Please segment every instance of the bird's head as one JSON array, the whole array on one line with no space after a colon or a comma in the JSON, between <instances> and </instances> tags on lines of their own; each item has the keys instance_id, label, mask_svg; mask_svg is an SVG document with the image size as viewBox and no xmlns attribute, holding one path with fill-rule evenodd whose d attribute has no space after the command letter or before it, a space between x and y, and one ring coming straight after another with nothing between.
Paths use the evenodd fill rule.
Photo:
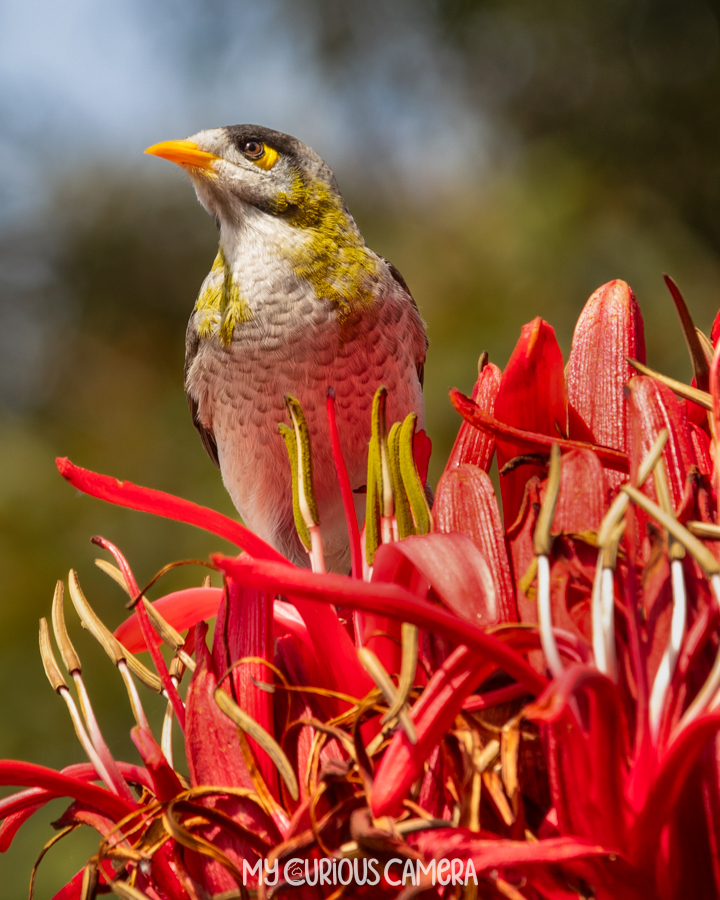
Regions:
<instances>
[{"instance_id":1,"label":"bird's head","mask_svg":"<svg viewBox=\"0 0 720 900\"><path fill-rule=\"evenodd\" d=\"M257 125L236 125L202 131L187 139L162 142L149 147L145 152L175 162L185 169L193 181L199 200L220 226L241 222L250 207L270 215L282 216L297 225L313 225L333 207L336 213L343 212L354 226L341 196L331 169L313 150L292 136Z\"/></svg>"},{"instance_id":2,"label":"bird's head","mask_svg":"<svg viewBox=\"0 0 720 900\"><path fill-rule=\"evenodd\" d=\"M289 264L295 276L311 285L317 297L331 301L338 307L340 318L346 317L353 306L371 302L378 279L378 259L367 247L340 193L331 169L312 149L293 137L261 126L237 125L202 131L185 140L163 142L149 147L146 152L169 160L182 166L190 175L200 201L214 219L220 230L220 249L234 279L244 264L243 247L255 255L258 251L257 235L261 236L263 254L273 254L285 265Z\"/></svg>"}]
</instances>

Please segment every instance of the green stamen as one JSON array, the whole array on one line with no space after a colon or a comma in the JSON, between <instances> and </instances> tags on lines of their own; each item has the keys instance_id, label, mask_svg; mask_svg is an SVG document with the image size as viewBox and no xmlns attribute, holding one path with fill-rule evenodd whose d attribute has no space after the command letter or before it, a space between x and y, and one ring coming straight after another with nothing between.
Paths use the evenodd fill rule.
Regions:
<instances>
[{"instance_id":1,"label":"green stamen","mask_svg":"<svg viewBox=\"0 0 720 900\"><path fill-rule=\"evenodd\" d=\"M386 437L385 413L387 398L387 389L381 385L376 391L373 401L371 421L371 437L368 456L367 498L366 511L366 557L368 564L372 565L377 548L381 541L381 518L388 515L393 516L392 487Z\"/></svg>"},{"instance_id":2,"label":"green stamen","mask_svg":"<svg viewBox=\"0 0 720 900\"><path fill-rule=\"evenodd\" d=\"M395 515L400 539L415 534L415 528L403 483L400 465L400 443L401 423L395 423L391 429L387 440L389 465L395 509Z\"/></svg>"},{"instance_id":3,"label":"green stamen","mask_svg":"<svg viewBox=\"0 0 720 900\"><path fill-rule=\"evenodd\" d=\"M307 549L311 550L310 528L319 525L320 519L314 493L314 488L310 439L305 417L299 402L290 395L286 395L285 400L293 427L281 423L278 428L285 442L292 472L293 511L296 528L303 543Z\"/></svg>"},{"instance_id":4,"label":"green stamen","mask_svg":"<svg viewBox=\"0 0 720 900\"><path fill-rule=\"evenodd\" d=\"M299 786L292 766L281 747L269 733L237 705L233 700L222 688L218 687L214 693L214 700L220 708L234 723L263 748L275 765L293 799L297 800L299 796Z\"/></svg>"},{"instance_id":5,"label":"green stamen","mask_svg":"<svg viewBox=\"0 0 720 900\"><path fill-rule=\"evenodd\" d=\"M399 457L402 480L414 522L416 534L425 534L433 531L433 521L432 516L422 483L416 468L413 451L413 440L417 418L416 413L410 413L404 421L401 427L399 439Z\"/></svg>"}]
</instances>

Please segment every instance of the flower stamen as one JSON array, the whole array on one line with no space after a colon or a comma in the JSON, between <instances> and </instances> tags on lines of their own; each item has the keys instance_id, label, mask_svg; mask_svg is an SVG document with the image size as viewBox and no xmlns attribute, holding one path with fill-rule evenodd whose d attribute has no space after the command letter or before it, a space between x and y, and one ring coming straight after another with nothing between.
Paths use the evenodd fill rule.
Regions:
<instances>
[{"instance_id":1,"label":"flower stamen","mask_svg":"<svg viewBox=\"0 0 720 900\"><path fill-rule=\"evenodd\" d=\"M617 494L602 522L598 535L599 553L591 600L593 653L596 667L615 681L617 676L614 611L614 572L619 544L624 528L623 518L630 502L629 496L622 492ZM668 430L663 428L659 433L650 450L640 464L638 471L638 487L642 486L657 465L669 436Z\"/></svg>"},{"instance_id":2,"label":"flower stamen","mask_svg":"<svg viewBox=\"0 0 720 900\"><path fill-rule=\"evenodd\" d=\"M561 675L564 670L553 631L552 618L549 554L552 542L551 529L559 494L561 469L560 456L560 447L554 443L551 450L546 492L533 536L533 542L538 568L538 615L541 644L549 669L554 677Z\"/></svg>"},{"instance_id":3,"label":"flower stamen","mask_svg":"<svg viewBox=\"0 0 720 900\"><path fill-rule=\"evenodd\" d=\"M68 634L64 613L64 591L62 581L57 581L52 606L52 620L54 633L65 667L75 683L81 711L93 745L110 779L107 786L117 794L132 802L134 798L125 780L122 776L105 742L96 719L81 673L81 662Z\"/></svg>"},{"instance_id":4,"label":"flower stamen","mask_svg":"<svg viewBox=\"0 0 720 900\"><path fill-rule=\"evenodd\" d=\"M398 715L405 705L414 682L417 668L419 637L419 629L411 623L404 622L401 626L401 638L402 650L401 667L395 701L390 703L390 707L382 719L383 724Z\"/></svg>"},{"instance_id":5,"label":"flower stamen","mask_svg":"<svg viewBox=\"0 0 720 900\"><path fill-rule=\"evenodd\" d=\"M288 393L284 399L293 427L280 423L278 427L285 442L292 472L293 510L296 529L303 543L310 554L312 570L317 573L325 573L325 566L322 540L319 526L320 520L314 492L311 445L306 419L299 402Z\"/></svg>"},{"instance_id":6,"label":"flower stamen","mask_svg":"<svg viewBox=\"0 0 720 900\"><path fill-rule=\"evenodd\" d=\"M71 717L76 734L80 743L98 775L111 790L115 791L115 785L106 768L99 756L84 726L83 720L57 664L51 646L48 624L46 618L40 618L39 640L40 652L46 675L52 687L62 698L66 704Z\"/></svg>"},{"instance_id":7,"label":"flower stamen","mask_svg":"<svg viewBox=\"0 0 720 900\"><path fill-rule=\"evenodd\" d=\"M627 358L627 362L641 374L647 376L671 389L677 395L684 399L689 400L708 410L712 410L712 400L711 395L704 391L698 389L658 372L639 362L631 358Z\"/></svg>"},{"instance_id":8,"label":"flower stamen","mask_svg":"<svg viewBox=\"0 0 720 900\"><path fill-rule=\"evenodd\" d=\"M374 395L371 418L371 438L369 442L365 534L366 563L372 565L377 547L382 543L393 539L392 521L394 517L394 502L387 442L387 435L385 414L387 399L387 389L381 385Z\"/></svg>"},{"instance_id":9,"label":"flower stamen","mask_svg":"<svg viewBox=\"0 0 720 900\"><path fill-rule=\"evenodd\" d=\"M287 787L288 791L293 799L297 800L299 796L299 787L293 768L282 748L268 732L238 706L235 702L219 685L214 692L215 701L220 708L238 727L255 741L268 755L273 761Z\"/></svg>"},{"instance_id":10,"label":"flower stamen","mask_svg":"<svg viewBox=\"0 0 720 900\"><path fill-rule=\"evenodd\" d=\"M434 527L432 515L424 489L418 473L413 452L413 446L417 417L416 413L410 413L402 424L399 436L399 453L400 469L403 485L414 521L415 533L420 534L430 533Z\"/></svg>"},{"instance_id":11,"label":"flower stamen","mask_svg":"<svg viewBox=\"0 0 720 900\"><path fill-rule=\"evenodd\" d=\"M666 695L671 683L685 634L687 614L687 602L682 560L686 553L681 543L668 534L668 547L670 558L673 605L670 637L656 674L651 693L649 705L649 720L653 738L657 739ZM674 517L669 488L664 465L661 458L654 471L655 485L657 495L664 512Z\"/></svg>"},{"instance_id":12,"label":"flower stamen","mask_svg":"<svg viewBox=\"0 0 720 900\"><path fill-rule=\"evenodd\" d=\"M398 704L398 693L388 673L376 655L367 648L360 648L357 652L358 658L365 669L378 686L390 708L394 709ZM397 713L395 713L409 740L414 745L417 741L416 731L408 710L403 700ZM391 718L387 714L386 719Z\"/></svg>"}]
</instances>

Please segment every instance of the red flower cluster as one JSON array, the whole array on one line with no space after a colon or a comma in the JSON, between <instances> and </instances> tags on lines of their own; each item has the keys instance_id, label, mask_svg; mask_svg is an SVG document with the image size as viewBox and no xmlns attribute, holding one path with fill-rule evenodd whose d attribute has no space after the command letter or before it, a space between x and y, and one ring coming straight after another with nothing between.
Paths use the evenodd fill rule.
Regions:
<instances>
[{"instance_id":1,"label":"red flower cluster","mask_svg":"<svg viewBox=\"0 0 720 900\"><path fill-rule=\"evenodd\" d=\"M474 896L518 899L711 897L720 892L720 652L720 591L714 435L719 435L718 364L711 341L696 331L676 286L670 283L694 362L695 386L682 385L646 369L641 313L629 286L616 280L591 296L578 323L566 368L551 327L538 318L526 326L504 372L484 361L471 399L453 390L450 399L465 419L429 511L422 491L428 444L409 421L386 432L381 394L374 412L365 564L352 521L353 576L324 574L317 522L303 520L313 571L295 567L237 522L191 503L57 461L62 475L79 490L108 501L196 525L235 543L244 554L213 557L225 588L197 587L147 602L121 552L97 538L118 564L103 566L129 593L135 612L112 636L96 618L72 572L69 593L81 618L111 655L127 685L136 725L131 733L144 766L115 762L97 726L64 620L62 585L56 590L52 620L58 649L78 692L79 710L54 659L47 623L41 623L41 648L48 678L67 703L90 762L58 772L18 761L0 761L0 782L28 788L0 801L0 850L6 849L20 825L53 797L73 798L59 825L91 824L102 836L98 853L55 898L91 898L110 889L119 897L185 900L223 896L415 896L456 897L460 889L439 872L472 872ZM149 727L134 679L166 695L168 707L159 744ZM184 733L189 778L175 769L172 755L173 719ZM489 471L495 452L500 470L501 515ZM132 654L149 650L156 672L146 669ZM177 690L186 667L193 671L184 699ZM302 427L302 411L289 404L294 428ZM210 648L206 619L218 615ZM336 449L337 474L346 490L342 461ZM377 881L368 880L368 862L376 864ZM173 652L168 665L159 645Z\"/></svg>"}]
</instances>

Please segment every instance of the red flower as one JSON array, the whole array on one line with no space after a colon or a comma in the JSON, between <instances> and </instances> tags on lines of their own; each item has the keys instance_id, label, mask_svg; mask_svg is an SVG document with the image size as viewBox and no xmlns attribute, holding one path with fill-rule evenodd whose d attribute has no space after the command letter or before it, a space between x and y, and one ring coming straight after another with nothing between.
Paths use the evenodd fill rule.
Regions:
<instances>
[{"instance_id":1,"label":"red flower","mask_svg":"<svg viewBox=\"0 0 720 900\"><path fill-rule=\"evenodd\" d=\"M40 630L47 675L69 707L90 762L58 773L21 762L0 762L0 782L30 788L0 801L0 850L5 849L23 821L55 796L73 799L62 824L91 823L103 838L83 877L162 900L219 895L249 885L265 891L263 872L278 872L277 891L292 891L284 864L375 858L423 873L414 890L433 886L437 897L452 891L427 874L450 862L473 867L483 897L712 897L720 891L716 849L720 842L720 653L720 566L712 540L719 537L711 432L705 411L715 405L714 434L720 430L719 357L696 378L711 388L712 397L645 369L642 319L630 287L616 280L592 295L578 323L566 373L552 328L538 318L526 326L504 372L483 364L472 399L453 391L452 400L465 419L429 511L423 489L429 446L411 419L386 431L381 390L374 412L365 560L338 447L334 449L353 548L352 577L326 573L308 483L296 482L298 530L304 533L313 570L296 568L238 523L191 503L58 462L61 472L75 487L112 502L197 525L234 542L244 554L213 557L225 588L187 588L147 604L119 550L98 538L120 566L107 569L129 592L135 612L111 637L97 622L72 573L69 588L80 614L112 656L128 686L136 725L131 733L144 767L115 762L96 725L64 623L61 591L55 595L53 622L58 646L80 694L82 717L52 656L47 625ZM168 696L168 711L158 743L145 717L130 673ZM190 778L175 770L170 747L173 718L183 730ZM355 886L358 897L397 896L402 889L386 869L377 886ZM487 472L497 449L503 516ZM301 896L330 896L338 885L307 885ZM676 287L671 285L686 333L695 330ZM194 670L184 701L177 687L186 664ZM81 897L81 873L57 897ZM149 649L157 676L130 654ZM211 648L203 621L218 613ZM302 429L302 411L291 405L294 429ZM162 642L173 650L170 666L158 651ZM329 429L335 435L332 394L328 397Z\"/></svg>"}]
</instances>

